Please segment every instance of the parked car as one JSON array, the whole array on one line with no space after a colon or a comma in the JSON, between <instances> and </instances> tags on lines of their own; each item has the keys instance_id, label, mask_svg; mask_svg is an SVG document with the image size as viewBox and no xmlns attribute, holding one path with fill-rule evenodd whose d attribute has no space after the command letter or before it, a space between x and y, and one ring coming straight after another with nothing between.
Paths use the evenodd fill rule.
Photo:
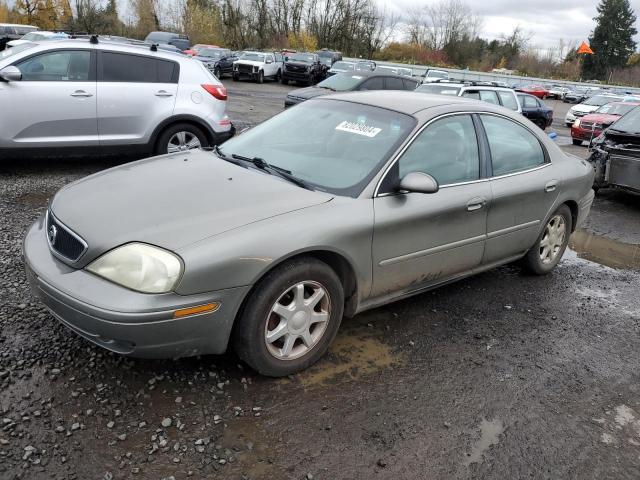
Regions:
<instances>
[{"instance_id":1,"label":"parked car","mask_svg":"<svg viewBox=\"0 0 640 480\"><path fill-rule=\"evenodd\" d=\"M194 58L202 62L207 68L211 72L218 78L221 79L226 74L233 74L233 63L238 60L238 57L233 55L231 51L227 49L215 48L203 48L198 50L198 54Z\"/></svg>"},{"instance_id":2,"label":"parked car","mask_svg":"<svg viewBox=\"0 0 640 480\"><path fill-rule=\"evenodd\" d=\"M188 49L183 52L185 54L193 56L197 56L198 55L200 50L207 49L215 49L222 48L217 45L203 44L197 44L192 46Z\"/></svg>"},{"instance_id":3,"label":"parked car","mask_svg":"<svg viewBox=\"0 0 640 480\"><path fill-rule=\"evenodd\" d=\"M564 95L570 91L571 90L567 87L560 85L552 85L549 90L548 92L548 96L549 98L558 99L562 99Z\"/></svg>"},{"instance_id":4,"label":"parked car","mask_svg":"<svg viewBox=\"0 0 640 480\"><path fill-rule=\"evenodd\" d=\"M423 83L429 83L434 81L443 80L449 80L449 74L447 71L429 68L425 72L422 76L423 78Z\"/></svg>"},{"instance_id":5,"label":"parked car","mask_svg":"<svg viewBox=\"0 0 640 480\"><path fill-rule=\"evenodd\" d=\"M349 61L336 61L332 66L327 72L326 75L327 77L341 73L351 72L355 70L356 63Z\"/></svg>"},{"instance_id":6,"label":"parked car","mask_svg":"<svg viewBox=\"0 0 640 480\"><path fill-rule=\"evenodd\" d=\"M623 116L612 125L604 130L601 135L593 140L591 154L588 160L593 166L595 173L594 190L613 187L640 194L640 108L636 107Z\"/></svg>"},{"instance_id":7,"label":"parked car","mask_svg":"<svg viewBox=\"0 0 640 480\"><path fill-rule=\"evenodd\" d=\"M158 31L154 31L149 33L145 39L145 42L149 43L160 44L166 44L173 45L178 48L182 51L188 50L190 46L189 38L187 35L170 32Z\"/></svg>"},{"instance_id":8,"label":"parked car","mask_svg":"<svg viewBox=\"0 0 640 480\"><path fill-rule=\"evenodd\" d=\"M600 107L594 112L575 120L571 127L571 136L574 145L580 145L585 141L591 143L592 139L597 137L607 128L623 116L640 105L640 102L614 102L606 104Z\"/></svg>"},{"instance_id":9,"label":"parked car","mask_svg":"<svg viewBox=\"0 0 640 480\"><path fill-rule=\"evenodd\" d=\"M549 95L549 91L546 87L539 85L526 85L528 86L523 86L516 89L519 93L520 92L532 95L540 99L546 99Z\"/></svg>"},{"instance_id":10,"label":"parked car","mask_svg":"<svg viewBox=\"0 0 640 480\"><path fill-rule=\"evenodd\" d=\"M24 43L35 42L39 42L51 40L56 40L70 37L66 33L45 31L36 30L23 35L20 39L14 40L7 42L7 47L13 47Z\"/></svg>"},{"instance_id":11,"label":"parked car","mask_svg":"<svg viewBox=\"0 0 640 480\"><path fill-rule=\"evenodd\" d=\"M483 101L504 107L517 112L522 112L515 93L512 89L484 85L480 85L473 83L462 83L450 81L437 81L432 83L422 84L417 87L416 91L422 93L456 96Z\"/></svg>"},{"instance_id":12,"label":"parked car","mask_svg":"<svg viewBox=\"0 0 640 480\"><path fill-rule=\"evenodd\" d=\"M375 61L371 60L359 60L355 62L355 70L362 71L373 71L376 69L377 65Z\"/></svg>"},{"instance_id":13,"label":"parked car","mask_svg":"<svg viewBox=\"0 0 640 480\"><path fill-rule=\"evenodd\" d=\"M563 98L563 102L568 103L581 103L592 96L602 91L597 87L577 87L564 94Z\"/></svg>"},{"instance_id":14,"label":"parked car","mask_svg":"<svg viewBox=\"0 0 640 480\"><path fill-rule=\"evenodd\" d=\"M233 62L233 72L232 77L235 82L245 77L263 84L265 78L269 78L278 82L282 78L283 66L284 64L282 55L278 52L267 52L245 51L237 60Z\"/></svg>"},{"instance_id":15,"label":"parked car","mask_svg":"<svg viewBox=\"0 0 640 480\"><path fill-rule=\"evenodd\" d=\"M593 170L587 162L565 154L542 131L530 129L521 115L483 102L405 92L358 92L315 99L276 115L211 152L189 151L117 167L64 186L53 198L45 214L30 227L23 242L25 268L33 291L66 327L98 346L123 355L164 358L222 353L232 346L243 361L264 375L285 376L307 368L323 356L336 337L342 318L444 285L452 281L521 259L526 270L541 275L552 271L563 256L571 233L585 223L593 198Z\"/></svg>"},{"instance_id":16,"label":"parked car","mask_svg":"<svg viewBox=\"0 0 640 480\"><path fill-rule=\"evenodd\" d=\"M375 70L381 70L397 75L412 77L413 73L412 69L408 68L400 67L396 67L384 65L378 65Z\"/></svg>"},{"instance_id":17,"label":"parked car","mask_svg":"<svg viewBox=\"0 0 640 480\"><path fill-rule=\"evenodd\" d=\"M317 54L305 52L301 52L285 58L281 82L282 84L286 85L291 81L312 85L323 79L327 70L323 67Z\"/></svg>"},{"instance_id":18,"label":"parked car","mask_svg":"<svg viewBox=\"0 0 640 480\"><path fill-rule=\"evenodd\" d=\"M329 68L336 62L342 60L342 52L330 50L326 48L321 49L315 52L318 56L323 65L327 65L325 59L330 59Z\"/></svg>"},{"instance_id":19,"label":"parked car","mask_svg":"<svg viewBox=\"0 0 640 480\"><path fill-rule=\"evenodd\" d=\"M4 23L0 23L0 52L6 48L8 42L18 40L22 37L28 33L39 30L39 28L34 26L28 25L12 24Z\"/></svg>"},{"instance_id":20,"label":"parked car","mask_svg":"<svg viewBox=\"0 0 640 480\"><path fill-rule=\"evenodd\" d=\"M548 106L540 99L532 95L521 93L517 94L518 101L522 109L522 114L543 130L552 125L553 117L553 109Z\"/></svg>"},{"instance_id":21,"label":"parked car","mask_svg":"<svg viewBox=\"0 0 640 480\"><path fill-rule=\"evenodd\" d=\"M610 95L596 95L589 98L583 102L570 108L565 117L565 123L567 127L571 127L575 120L595 111L600 107L609 103L623 101L622 97Z\"/></svg>"},{"instance_id":22,"label":"parked car","mask_svg":"<svg viewBox=\"0 0 640 480\"><path fill-rule=\"evenodd\" d=\"M201 63L190 57L167 52L144 45L135 45L94 39L72 39L23 44L6 50L0 54L0 126L0 156L35 155L45 156L100 152L109 153L125 152L141 154L164 153L218 144L232 136L234 131L226 112L226 89Z\"/></svg>"},{"instance_id":23,"label":"parked car","mask_svg":"<svg viewBox=\"0 0 640 480\"><path fill-rule=\"evenodd\" d=\"M347 73L335 75L328 78L319 83L315 86L294 90L288 93L285 99L284 106L287 108L310 99L335 92L363 91L374 90L406 90L413 91L418 84L417 80L377 71L371 72L363 71L361 72Z\"/></svg>"}]
</instances>

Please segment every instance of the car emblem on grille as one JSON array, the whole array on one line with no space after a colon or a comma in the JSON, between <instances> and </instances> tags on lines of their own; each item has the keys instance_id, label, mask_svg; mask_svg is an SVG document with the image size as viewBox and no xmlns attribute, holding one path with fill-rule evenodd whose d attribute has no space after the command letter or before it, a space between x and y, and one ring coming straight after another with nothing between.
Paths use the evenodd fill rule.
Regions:
<instances>
[{"instance_id":1,"label":"car emblem on grille","mask_svg":"<svg viewBox=\"0 0 640 480\"><path fill-rule=\"evenodd\" d=\"M49 228L47 233L49 241L51 245L54 245L58 232L57 228L55 225L51 225Z\"/></svg>"}]
</instances>

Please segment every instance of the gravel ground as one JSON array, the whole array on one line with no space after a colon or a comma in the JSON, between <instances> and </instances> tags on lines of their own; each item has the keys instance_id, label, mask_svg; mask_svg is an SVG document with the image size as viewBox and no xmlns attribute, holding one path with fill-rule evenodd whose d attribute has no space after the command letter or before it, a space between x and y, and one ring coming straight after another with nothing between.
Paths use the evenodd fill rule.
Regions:
<instances>
[{"instance_id":1,"label":"gravel ground","mask_svg":"<svg viewBox=\"0 0 640 480\"><path fill-rule=\"evenodd\" d=\"M282 380L265 379L242 367L233 354L167 361L131 360L99 349L60 326L30 293L23 271L20 248L25 229L45 210L48 198L64 184L116 164L115 160L7 162L0 165L0 301L0 479L218 478L223 479L415 479L432 478L639 479L640 473L640 306L637 291L640 278L640 203L631 195L606 190L596 200L589 224L572 238L573 249L551 275L531 278L512 266L503 267L438 290L362 314L345 323L329 355L310 370ZM280 110L287 87L272 83L262 85L228 82L230 93L229 112L236 123L256 124ZM585 156L586 148L566 146L568 150ZM564 139L568 130L555 122L554 127Z\"/></svg>"}]
</instances>

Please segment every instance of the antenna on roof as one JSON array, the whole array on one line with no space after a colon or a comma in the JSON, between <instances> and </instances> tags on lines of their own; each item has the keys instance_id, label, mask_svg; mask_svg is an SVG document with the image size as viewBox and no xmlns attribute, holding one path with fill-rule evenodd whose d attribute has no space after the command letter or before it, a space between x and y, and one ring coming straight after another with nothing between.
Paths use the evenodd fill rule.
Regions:
<instances>
[{"instance_id":1,"label":"antenna on roof","mask_svg":"<svg viewBox=\"0 0 640 480\"><path fill-rule=\"evenodd\" d=\"M92 35L89 40L91 44L97 44L99 43L98 39L98 35Z\"/></svg>"},{"instance_id":2,"label":"antenna on roof","mask_svg":"<svg viewBox=\"0 0 640 480\"><path fill-rule=\"evenodd\" d=\"M150 47L150 50L154 52L157 52L158 48L158 44L152 43Z\"/></svg>"}]
</instances>

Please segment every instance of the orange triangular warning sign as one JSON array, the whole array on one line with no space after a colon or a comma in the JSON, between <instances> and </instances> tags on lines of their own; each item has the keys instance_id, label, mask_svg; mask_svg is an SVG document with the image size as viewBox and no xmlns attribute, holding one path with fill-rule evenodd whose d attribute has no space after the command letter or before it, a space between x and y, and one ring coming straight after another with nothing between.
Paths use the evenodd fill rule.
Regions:
<instances>
[{"instance_id":1,"label":"orange triangular warning sign","mask_svg":"<svg viewBox=\"0 0 640 480\"><path fill-rule=\"evenodd\" d=\"M582 54L592 54L594 53L586 42L582 42L579 48L577 53Z\"/></svg>"}]
</instances>

